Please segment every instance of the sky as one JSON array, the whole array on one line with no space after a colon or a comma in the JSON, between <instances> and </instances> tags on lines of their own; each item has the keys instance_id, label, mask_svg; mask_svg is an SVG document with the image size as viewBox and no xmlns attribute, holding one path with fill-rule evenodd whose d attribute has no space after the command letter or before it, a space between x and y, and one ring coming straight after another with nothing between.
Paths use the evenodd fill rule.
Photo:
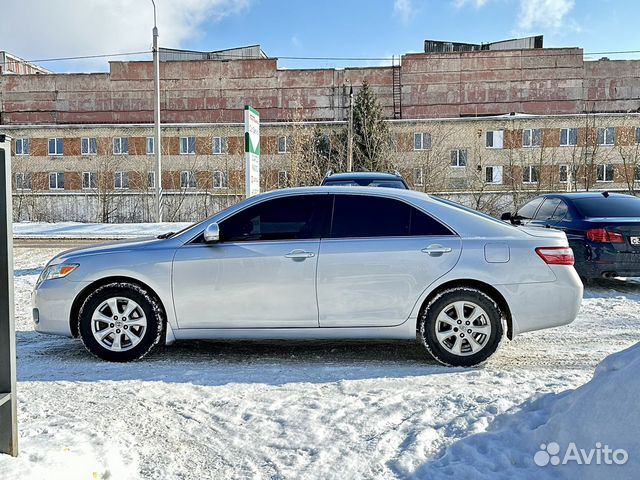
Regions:
<instances>
[{"instance_id":1,"label":"sky","mask_svg":"<svg viewBox=\"0 0 640 480\"><path fill-rule=\"evenodd\" d=\"M208 51L259 43L267 54L274 57L358 57L366 60L278 60L279 68L320 68L387 64L384 58L423 50L424 39L482 43L521 36L544 34L545 47L577 46L584 48L585 53L634 50L640 50L640 30L637 26L640 3L636 0L215 0L156 0L160 46ZM0 31L0 48L28 60L151 51L153 8L151 0L3 0L2 27ZM37 63L53 71L108 71L108 60L149 59L149 54L131 56ZM640 58L640 53L624 55L606 55L612 58ZM604 55L593 55L586 58L596 59Z\"/></svg>"}]
</instances>

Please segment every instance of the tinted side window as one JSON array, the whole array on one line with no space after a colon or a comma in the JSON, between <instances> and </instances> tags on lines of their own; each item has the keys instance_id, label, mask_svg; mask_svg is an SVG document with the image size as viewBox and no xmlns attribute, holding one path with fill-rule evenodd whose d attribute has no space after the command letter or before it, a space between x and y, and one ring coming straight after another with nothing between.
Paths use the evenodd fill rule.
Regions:
<instances>
[{"instance_id":1,"label":"tinted side window","mask_svg":"<svg viewBox=\"0 0 640 480\"><path fill-rule=\"evenodd\" d=\"M415 236L436 236L453 235L453 233L446 227L438 221L426 214L413 207L410 207L411 211L410 226L410 235Z\"/></svg>"},{"instance_id":2,"label":"tinted side window","mask_svg":"<svg viewBox=\"0 0 640 480\"><path fill-rule=\"evenodd\" d=\"M220 233L221 241L228 242L265 240L293 240L319 238L322 234L327 204L329 195L299 195L279 198L262 202L239 212L220 223Z\"/></svg>"},{"instance_id":3,"label":"tinted side window","mask_svg":"<svg viewBox=\"0 0 640 480\"><path fill-rule=\"evenodd\" d=\"M568 213L568 208L567 204L563 201L560 201L560 202L554 213L552 217L552 220L560 221L561 220L570 220L570 217Z\"/></svg>"},{"instance_id":4,"label":"tinted side window","mask_svg":"<svg viewBox=\"0 0 640 480\"><path fill-rule=\"evenodd\" d=\"M410 206L400 201L379 197L359 195L336 195L335 198L331 237L336 238L359 237L408 236L410 229Z\"/></svg>"},{"instance_id":5,"label":"tinted side window","mask_svg":"<svg viewBox=\"0 0 640 480\"><path fill-rule=\"evenodd\" d=\"M397 200L377 197L350 195L336 195L335 199L332 229L331 234L332 238L401 236L418 235L452 235L452 232L438 221L409 205Z\"/></svg>"},{"instance_id":6,"label":"tinted side window","mask_svg":"<svg viewBox=\"0 0 640 480\"><path fill-rule=\"evenodd\" d=\"M560 202L560 200L556 198L546 198L543 202L540 208L536 214L536 220L546 220L551 219L554 213Z\"/></svg>"},{"instance_id":7,"label":"tinted side window","mask_svg":"<svg viewBox=\"0 0 640 480\"><path fill-rule=\"evenodd\" d=\"M538 207L542 202L543 198L542 197L536 198L526 204L518 210L517 215L518 216L525 219L532 219L535 212Z\"/></svg>"}]
</instances>

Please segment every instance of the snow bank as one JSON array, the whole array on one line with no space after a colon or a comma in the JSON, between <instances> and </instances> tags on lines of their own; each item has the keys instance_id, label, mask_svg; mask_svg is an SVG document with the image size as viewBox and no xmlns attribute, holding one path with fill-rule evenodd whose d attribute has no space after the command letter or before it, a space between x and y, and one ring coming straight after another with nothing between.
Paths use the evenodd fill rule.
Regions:
<instances>
[{"instance_id":1,"label":"snow bank","mask_svg":"<svg viewBox=\"0 0 640 480\"><path fill-rule=\"evenodd\" d=\"M548 394L535 401L525 403L517 413L504 415L496 419L489 432L465 438L449 448L440 459L426 465L415 474L420 478L536 478L627 479L637 479L640 471L640 409L637 402L640 397L640 342L624 351L608 356L597 368L591 381L576 389L557 394Z\"/></svg>"},{"instance_id":2,"label":"snow bank","mask_svg":"<svg viewBox=\"0 0 640 480\"><path fill-rule=\"evenodd\" d=\"M156 236L163 233L181 230L192 223L179 222L173 223L169 222L161 223L128 223L114 224L66 222L52 223L22 222L13 224L14 238L22 238L26 239L41 238L66 239L110 239L131 238L149 236Z\"/></svg>"}]
</instances>

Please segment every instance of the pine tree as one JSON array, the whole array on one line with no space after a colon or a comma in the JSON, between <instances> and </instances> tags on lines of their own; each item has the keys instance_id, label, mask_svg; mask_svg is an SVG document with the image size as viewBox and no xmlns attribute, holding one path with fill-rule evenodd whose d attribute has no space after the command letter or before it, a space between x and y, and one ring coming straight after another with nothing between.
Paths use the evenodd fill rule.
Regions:
<instances>
[{"instance_id":1,"label":"pine tree","mask_svg":"<svg viewBox=\"0 0 640 480\"><path fill-rule=\"evenodd\" d=\"M383 110L375 94L365 80L355 99L353 115L353 147L353 171L388 171L392 163L389 157L390 137L388 127L384 120Z\"/></svg>"}]
</instances>

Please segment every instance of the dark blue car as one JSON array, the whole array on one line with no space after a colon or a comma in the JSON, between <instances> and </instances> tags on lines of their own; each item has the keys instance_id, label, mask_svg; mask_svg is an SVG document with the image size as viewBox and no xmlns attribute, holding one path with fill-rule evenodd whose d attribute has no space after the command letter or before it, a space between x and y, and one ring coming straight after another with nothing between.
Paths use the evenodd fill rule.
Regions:
<instances>
[{"instance_id":1,"label":"dark blue car","mask_svg":"<svg viewBox=\"0 0 640 480\"><path fill-rule=\"evenodd\" d=\"M505 213L501 218L516 224L560 229L566 233L575 257L575 268L583 279L620 276L640 276L640 198L629 195L604 192L580 192L582 193L546 194L534 198L519 209L515 214Z\"/></svg>"}]
</instances>

